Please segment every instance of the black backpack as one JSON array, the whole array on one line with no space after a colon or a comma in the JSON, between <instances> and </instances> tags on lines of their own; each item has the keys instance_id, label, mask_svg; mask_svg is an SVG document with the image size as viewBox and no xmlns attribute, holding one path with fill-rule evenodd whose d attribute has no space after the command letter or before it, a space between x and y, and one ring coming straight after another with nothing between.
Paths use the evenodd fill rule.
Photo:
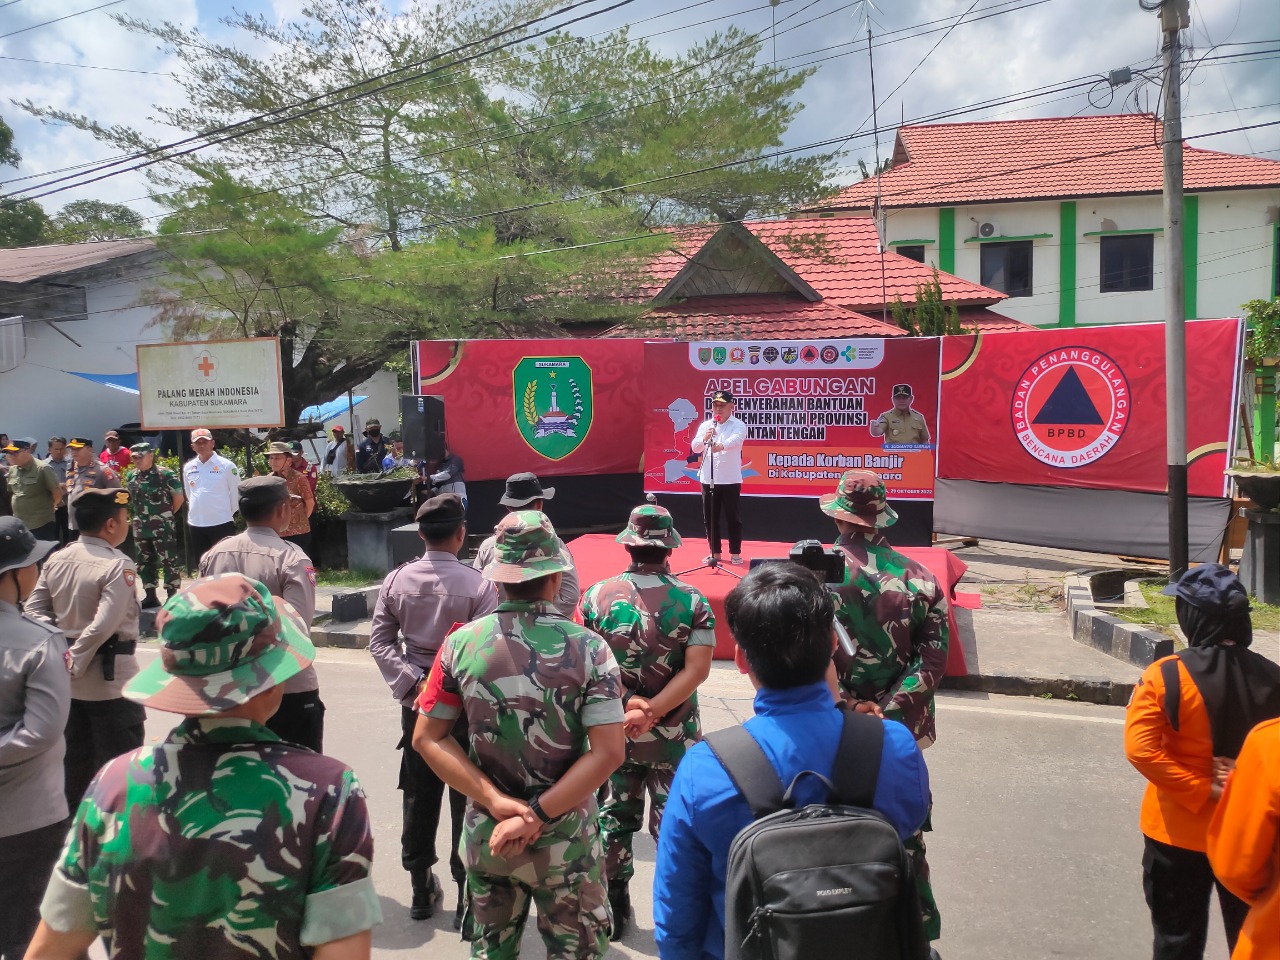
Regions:
<instances>
[{"instance_id":1,"label":"black backpack","mask_svg":"<svg viewBox=\"0 0 1280 960\"><path fill-rule=\"evenodd\" d=\"M801 771L784 791L780 778L760 746L742 726L713 733L705 739L752 811L753 821L737 834L730 849L726 881L726 960L807 960L842 957L875 960L923 960L929 956L911 862L894 827L872 807L883 749L884 721L847 711L833 770L834 783L814 771ZM794 809L792 795L800 778L815 776L829 787L828 802Z\"/></svg>"}]
</instances>

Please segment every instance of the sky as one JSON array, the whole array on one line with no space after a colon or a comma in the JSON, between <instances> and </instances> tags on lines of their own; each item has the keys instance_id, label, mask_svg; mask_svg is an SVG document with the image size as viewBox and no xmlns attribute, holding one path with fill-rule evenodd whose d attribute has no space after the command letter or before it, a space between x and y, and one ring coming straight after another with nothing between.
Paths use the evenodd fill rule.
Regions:
<instances>
[{"instance_id":1,"label":"sky","mask_svg":"<svg viewBox=\"0 0 1280 960\"><path fill-rule=\"evenodd\" d=\"M664 51L679 51L730 25L761 34L760 59L782 67L811 64L818 68L797 96L805 106L783 144L793 148L870 128L871 106L866 30L870 18L882 156L889 153L897 123L1090 77L1101 78L1115 68L1159 63L1159 19L1130 0L877 0L874 7L861 0L747 0L635 0L572 27L575 34L593 35L631 23L632 33ZM88 115L107 125L124 122L166 140L178 138L151 120L154 104L180 104L181 90L171 76L175 59L112 21L111 13L198 26L216 41L235 42L235 33L218 22L232 7L279 21L298 16L304 0L117 0L95 11L105 0L0 0L0 114L15 130L15 146L24 157L20 169L0 168L1 193L38 183L57 170L114 156L112 148L73 128L45 125L13 104L26 100ZM1183 86L1184 131L1197 147L1280 159L1280 4L1272 0L1192 0L1192 28L1182 34L1189 58L1230 56L1197 64ZM968 113L966 121L1159 110L1157 87L1137 81L1113 91L1105 84ZM129 173L40 200L50 214L71 200L93 199L127 204L148 215L156 214L142 173ZM849 141L850 154L835 173L839 183L858 179L856 160L873 161L874 141L865 136ZM591 0L568 16L609 8L618 0ZM393 12L409 0L386 0ZM948 24L963 13L967 16L947 32Z\"/></svg>"}]
</instances>

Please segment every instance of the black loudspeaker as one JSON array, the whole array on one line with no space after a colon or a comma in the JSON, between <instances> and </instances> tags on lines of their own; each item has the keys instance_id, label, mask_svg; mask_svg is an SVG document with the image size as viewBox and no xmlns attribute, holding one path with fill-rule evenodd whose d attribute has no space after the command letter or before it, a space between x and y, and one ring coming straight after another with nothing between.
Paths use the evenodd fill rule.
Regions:
<instances>
[{"instance_id":1,"label":"black loudspeaker","mask_svg":"<svg viewBox=\"0 0 1280 960\"><path fill-rule=\"evenodd\" d=\"M401 399L401 433L406 457L421 460L438 460L444 457L445 431L445 416L443 398L435 396L403 395Z\"/></svg>"}]
</instances>

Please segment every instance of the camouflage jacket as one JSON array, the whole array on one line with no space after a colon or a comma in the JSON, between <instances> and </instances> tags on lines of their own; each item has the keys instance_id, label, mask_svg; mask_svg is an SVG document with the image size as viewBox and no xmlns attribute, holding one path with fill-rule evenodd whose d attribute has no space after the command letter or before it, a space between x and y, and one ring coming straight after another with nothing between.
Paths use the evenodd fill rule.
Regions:
<instances>
[{"instance_id":1,"label":"camouflage jacket","mask_svg":"<svg viewBox=\"0 0 1280 960\"><path fill-rule=\"evenodd\" d=\"M93 930L104 938L109 956L169 960L311 956L307 948L367 930L382 919L370 875L373 844L365 798L353 770L335 760L283 742L253 721L227 718L189 718L174 729L163 743L117 757L100 770L78 810L42 906L42 917L56 930Z\"/></svg>"},{"instance_id":2,"label":"camouflage jacket","mask_svg":"<svg viewBox=\"0 0 1280 960\"><path fill-rule=\"evenodd\" d=\"M505 794L528 801L556 783L587 750L587 728L623 722L620 673L610 648L598 635L558 614L550 602L529 603L504 601L495 612L455 630L445 642L432 672L438 671L439 697L425 708L429 717L451 719L466 713L470 759ZM549 827L522 854L509 858L494 857L487 844L496 822L474 802L468 804L463 843L467 868L541 883L573 874L598 843L595 799L591 797Z\"/></svg>"},{"instance_id":3,"label":"camouflage jacket","mask_svg":"<svg viewBox=\"0 0 1280 960\"><path fill-rule=\"evenodd\" d=\"M585 595L581 607L584 624L605 638L618 662L625 695L633 694L648 698L658 694L684 666L686 646L715 645L714 618L709 602L697 589L678 580L665 569L665 565L633 565L624 573L591 586ZM697 693L665 715L647 734L627 741L627 760L643 763L677 765L690 744L701 739Z\"/></svg>"},{"instance_id":4,"label":"camouflage jacket","mask_svg":"<svg viewBox=\"0 0 1280 960\"><path fill-rule=\"evenodd\" d=\"M175 496L183 495L182 481L177 474L163 466L155 465L148 471L136 470L127 476L126 484L131 499L133 535L137 538L149 539L161 537L173 531L174 519L172 503Z\"/></svg>"},{"instance_id":5,"label":"camouflage jacket","mask_svg":"<svg viewBox=\"0 0 1280 960\"><path fill-rule=\"evenodd\" d=\"M934 696L946 667L949 635L947 598L931 573L924 566L895 551L881 533L870 538L842 537L835 542L847 557L846 583L837 591L841 602L837 615L856 644L856 655L851 658L837 647L835 660L841 690L860 699L877 701L888 717L905 723L919 741L932 742L936 737L934 718Z\"/></svg>"}]
</instances>

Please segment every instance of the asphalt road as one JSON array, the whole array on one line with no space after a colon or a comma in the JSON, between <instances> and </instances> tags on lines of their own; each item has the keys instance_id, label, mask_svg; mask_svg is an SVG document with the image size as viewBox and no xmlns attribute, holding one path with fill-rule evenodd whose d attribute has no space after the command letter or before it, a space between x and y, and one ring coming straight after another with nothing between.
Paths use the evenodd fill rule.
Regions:
<instances>
[{"instance_id":1,"label":"asphalt road","mask_svg":"<svg viewBox=\"0 0 1280 960\"><path fill-rule=\"evenodd\" d=\"M935 801L934 826L928 848L945 934L937 946L945 960L1027 960L1031 958L1139 958L1150 955L1150 927L1142 897L1137 813L1143 782L1122 757L1123 711L1118 708L972 694L945 694L939 698L939 742L927 751ZM326 752L355 767L369 798L376 844L375 880L386 920L374 933L374 957L385 959L427 955L442 960L469 956L450 924L456 895L444 868L445 909L429 922L408 920L409 882L399 863L400 800L397 790L397 709L367 652L322 648L317 661L326 708ZM638 922L623 943L615 945L608 957L656 957L648 893L652 879L654 846L647 836L636 838L637 874L633 887ZM715 730L751 715L750 688L726 665L717 664L703 695L704 727ZM1215 921L1206 960L1228 960L1220 925ZM522 952L527 957L545 956L531 919ZM151 713L147 735L160 738L173 723L167 715ZM439 850L447 849L447 810Z\"/></svg>"}]
</instances>

